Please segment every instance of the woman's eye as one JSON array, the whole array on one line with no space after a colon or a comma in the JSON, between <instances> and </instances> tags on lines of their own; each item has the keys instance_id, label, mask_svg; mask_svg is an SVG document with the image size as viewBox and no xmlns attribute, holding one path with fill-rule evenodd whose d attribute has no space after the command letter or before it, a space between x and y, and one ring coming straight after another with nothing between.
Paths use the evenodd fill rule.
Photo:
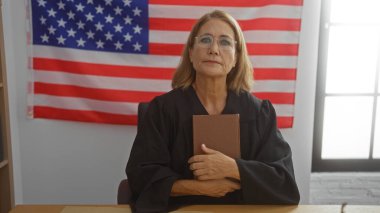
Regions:
<instances>
[{"instance_id":1,"label":"woman's eye","mask_svg":"<svg viewBox=\"0 0 380 213\"><path fill-rule=\"evenodd\" d=\"M221 39L220 41L220 45L225 46L230 46L231 44L231 42L229 40L225 39Z\"/></svg>"},{"instance_id":2,"label":"woman's eye","mask_svg":"<svg viewBox=\"0 0 380 213\"><path fill-rule=\"evenodd\" d=\"M200 42L201 40L201 43L207 43L207 44L212 42L212 39L208 37L204 38L201 38Z\"/></svg>"}]
</instances>

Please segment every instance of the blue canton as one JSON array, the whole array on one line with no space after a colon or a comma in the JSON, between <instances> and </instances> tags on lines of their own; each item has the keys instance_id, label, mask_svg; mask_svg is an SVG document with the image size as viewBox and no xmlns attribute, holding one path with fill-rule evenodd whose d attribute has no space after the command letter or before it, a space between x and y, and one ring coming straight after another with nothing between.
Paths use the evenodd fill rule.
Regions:
<instances>
[{"instance_id":1,"label":"blue canton","mask_svg":"<svg viewBox=\"0 0 380 213\"><path fill-rule=\"evenodd\" d=\"M130 53L148 53L149 34L148 23L148 0L61 0L57 1L49 0L32 0L32 6L33 38L33 44L89 50Z\"/></svg>"}]
</instances>

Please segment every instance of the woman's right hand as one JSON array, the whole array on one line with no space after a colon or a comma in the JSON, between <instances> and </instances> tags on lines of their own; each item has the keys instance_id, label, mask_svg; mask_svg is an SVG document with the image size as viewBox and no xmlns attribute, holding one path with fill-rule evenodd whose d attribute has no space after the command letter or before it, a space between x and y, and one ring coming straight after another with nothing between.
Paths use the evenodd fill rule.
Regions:
<instances>
[{"instance_id":1,"label":"woman's right hand","mask_svg":"<svg viewBox=\"0 0 380 213\"><path fill-rule=\"evenodd\" d=\"M198 188L199 192L203 195L214 197L221 197L226 195L227 193L232 192L241 188L241 187L240 183L229 180L229 179L224 178L222 179L218 179L208 180L198 181L200 187Z\"/></svg>"}]
</instances>

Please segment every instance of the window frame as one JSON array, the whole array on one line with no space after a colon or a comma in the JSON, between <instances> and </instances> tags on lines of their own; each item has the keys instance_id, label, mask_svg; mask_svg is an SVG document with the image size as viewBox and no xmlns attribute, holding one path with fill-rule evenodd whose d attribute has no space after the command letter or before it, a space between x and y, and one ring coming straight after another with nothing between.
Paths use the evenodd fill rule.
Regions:
<instances>
[{"instance_id":1,"label":"window frame","mask_svg":"<svg viewBox=\"0 0 380 213\"><path fill-rule=\"evenodd\" d=\"M321 7L320 26L319 37L318 63L317 72L317 84L315 100L314 129L312 159L312 172L340 172L344 171L349 172L356 171L371 172L380 171L380 159L373 159L374 131L376 116L376 111L378 98L380 98L380 92L377 90L379 86L380 58L380 48L379 46L375 84L375 91L373 93L359 94L326 94L325 90L326 82L326 72L328 53L329 27L325 27L325 23L328 23L331 9L330 2L333 0L321 0ZM339 97L340 96L372 96L374 99L371 129L370 154L368 159L322 159L322 146L323 126L325 98L329 96Z\"/></svg>"}]
</instances>

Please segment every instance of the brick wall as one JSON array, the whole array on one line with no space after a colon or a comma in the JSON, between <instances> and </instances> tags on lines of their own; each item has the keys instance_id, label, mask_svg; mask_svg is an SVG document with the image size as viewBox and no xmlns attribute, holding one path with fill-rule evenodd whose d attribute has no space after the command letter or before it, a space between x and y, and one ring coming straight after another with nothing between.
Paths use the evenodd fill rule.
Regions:
<instances>
[{"instance_id":1,"label":"brick wall","mask_svg":"<svg viewBox=\"0 0 380 213\"><path fill-rule=\"evenodd\" d=\"M348 173L311 173L310 190L310 204L341 204L345 202L349 204L373 204L380 205L380 173Z\"/></svg>"}]
</instances>

